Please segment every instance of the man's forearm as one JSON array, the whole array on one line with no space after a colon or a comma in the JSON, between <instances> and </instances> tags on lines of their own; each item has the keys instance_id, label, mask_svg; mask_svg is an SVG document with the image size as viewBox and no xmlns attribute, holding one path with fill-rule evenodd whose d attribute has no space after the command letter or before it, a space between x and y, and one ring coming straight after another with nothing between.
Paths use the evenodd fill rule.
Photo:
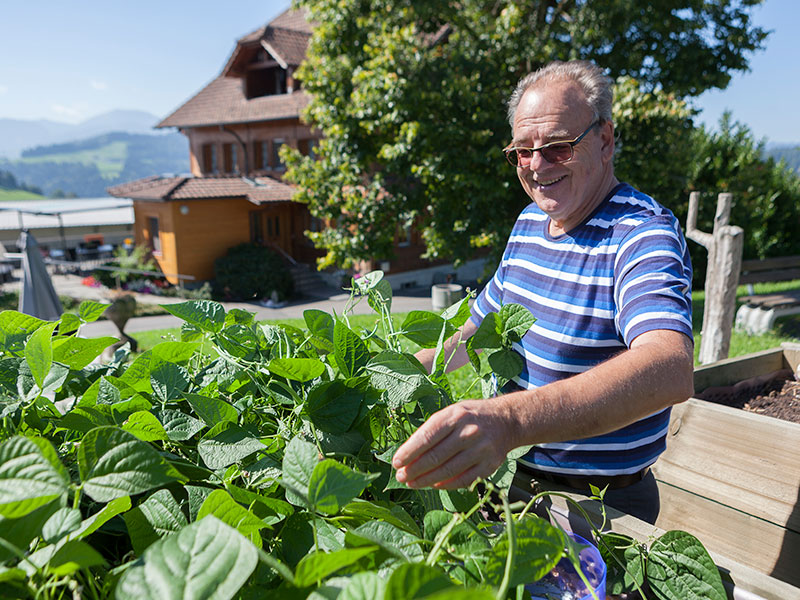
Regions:
<instances>
[{"instance_id":1,"label":"man's forearm","mask_svg":"<svg viewBox=\"0 0 800 600\"><path fill-rule=\"evenodd\" d=\"M469 359L465 347L464 342L476 332L477 328L470 320L445 342L444 347L444 360L447 367L446 371L450 372L459 368L467 363ZM430 374L433 370L433 363L436 353L436 349L425 348L417 352L415 356L423 365Z\"/></svg>"}]
</instances>

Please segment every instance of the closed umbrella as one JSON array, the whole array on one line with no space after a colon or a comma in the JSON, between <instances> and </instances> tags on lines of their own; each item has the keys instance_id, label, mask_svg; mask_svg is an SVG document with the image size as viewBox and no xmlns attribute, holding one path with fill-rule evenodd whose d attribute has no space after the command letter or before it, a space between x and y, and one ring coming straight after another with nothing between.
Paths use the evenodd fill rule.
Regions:
<instances>
[{"instance_id":1,"label":"closed umbrella","mask_svg":"<svg viewBox=\"0 0 800 600\"><path fill-rule=\"evenodd\" d=\"M23 278L19 303L19 311L38 318L51 321L59 319L63 312L62 306L54 288L37 243L32 234L27 231L22 230L18 244L21 250Z\"/></svg>"}]
</instances>

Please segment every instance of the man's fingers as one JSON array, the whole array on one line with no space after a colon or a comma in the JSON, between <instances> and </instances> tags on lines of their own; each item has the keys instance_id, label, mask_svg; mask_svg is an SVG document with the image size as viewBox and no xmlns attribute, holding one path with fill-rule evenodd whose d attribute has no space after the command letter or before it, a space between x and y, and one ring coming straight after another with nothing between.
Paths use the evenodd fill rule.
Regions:
<instances>
[{"instance_id":1,"label":"man's fingers","mask_svg":"<svg viewBox=\"0 0 800 600\"><path fill-rule=\"evenodd\" d=\"M397 477L398 481L404 482L401 477L405 478L405 482L409 487L418 488L427 487L459 477L466 472L474 469L481 460L480 455L468 450L455 451L451 457L442 461L432 461L429 471L419 467L422 459L405 468L402 473L398 470ZM452 443L450 447L456 447Z\"/></svg>"},{"instance_id":2,"label":"man's fingers","mask_svg":"<svg viewBox=\"0 0 800 600\"><path fill-rule=\"evenodd\" d=\"M408 465L425 453L429 451L446 438L451 433L452 425L448 423L447 415L443 414L448 409L444 409L433 415L413 434L409 438L396 452L392 460L393 468L398 469ZM450 456L441 456L440 459L446 459Z\"/></svg>"}]
</instances>

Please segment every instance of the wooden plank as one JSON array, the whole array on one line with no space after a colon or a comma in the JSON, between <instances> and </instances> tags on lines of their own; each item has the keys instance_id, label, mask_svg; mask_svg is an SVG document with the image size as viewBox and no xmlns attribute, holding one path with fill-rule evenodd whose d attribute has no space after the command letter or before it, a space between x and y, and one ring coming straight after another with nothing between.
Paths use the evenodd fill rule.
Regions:
<instances>
[{"instance_id":1,"label":"wooden plank","mask_svg":"<svg viewBox=\"0 0 800 600\"><path fill-rule=\"evenodd\" d=\"M696 368L694 372L694 388L699 393L707 387L730 385L749 378L779 370L784 368L783 349L775 348L734 358L727 359Z\"/></svg>"},{"instance_id":2,"label":"wooden plank","mask_svg":"<svg viewBox=\"0 0 800 600\"><path fill-rule=\"evenodd\" d=\"M745 296L737 299L738 301L751 306L758 306L764 308L775 308L783 306L788 306L800 304L800 291L793 293L789 292L783 293Z\"/></svg>"},{"instance_id":3,"label":"wooden plank","mask_svg":"<svg viewBox=\"0 0 800 600\"><path fill-rule=\"evenodd\" d=\"M751 516L668 484L660 483L661 509L657 524L660 528L668 530L675 529L684 530L696 536L708 550L727 557L733 561L744 564L796 587L800 585L800 533L786 530L776 525Z\"/></svg>"},{"instance_id":4,"label":"wooden plank","mask_svg":"<svg viewBox=\"0 0 800 600\"><path fill-rule=\"evenodd\" d=\"M667 447L654 468L657 479L710 499L718 503L800 533L800 425L732 408L693 399L674 407Z\"/></svg>"},{"instance_id":5,"label":"wooden plank","mask_svg":"<svg viewBox=\"0 0 800 600\"><path fill-rule=\"evenodd\" d=\"M777 257L762 259L751 259L742 261L741 269L742 273L770 270L782 269L800 267L800 255L792 255L790 256Z\"/></svg>"},{"instance_id":6,"label":"wooden plank","mask_svg":"<svg viewBox=\"0 0 800 600\"><path fill-rule=\"evenodd\" d=\"M745 273L741 273L739 279L739 285L763 282L792 281L790 280L800 279L800 268L794 268L790 269L776 270Z\"/></svg>"}]
</instances>

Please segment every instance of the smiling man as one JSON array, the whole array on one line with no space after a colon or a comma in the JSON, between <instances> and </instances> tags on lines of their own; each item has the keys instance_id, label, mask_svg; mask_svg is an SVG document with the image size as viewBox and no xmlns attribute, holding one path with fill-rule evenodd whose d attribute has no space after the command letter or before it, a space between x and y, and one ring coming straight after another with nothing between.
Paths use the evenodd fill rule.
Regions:
<instances>
[{"instance_id":1,"label":"smiling man","mask_svg":"<svg viewBox=\"0 0 800 600\"><path fill-rule=\"evenodd\" d=\"M534 446L519 462L519 471L588 494L590 485L607 486L606 503L652 523L659 512L658 489L649 467L664 449L671 405L686 400L693 392L693 346L691 324L691 267L687 247L674 215L654 200L615 178L613 162L615 139L612 117L612 81L596 66L584 61L554 62L522 79L510 98L508 111L513 137L505 152L531 202L518 217L495 275L475 301L470 321L446 344L452 370L466 363L466 352L458 342L473 335L485 315L509 303L523 304L538 320L515 347L526 363L521 374L494 399L461 401L434 414L398 450L393 460L398 480L412 487L458 488L491 474L514 447ZM435 350L422 350L417 356L430 370Z\"/></svg>"}]
</instances>

